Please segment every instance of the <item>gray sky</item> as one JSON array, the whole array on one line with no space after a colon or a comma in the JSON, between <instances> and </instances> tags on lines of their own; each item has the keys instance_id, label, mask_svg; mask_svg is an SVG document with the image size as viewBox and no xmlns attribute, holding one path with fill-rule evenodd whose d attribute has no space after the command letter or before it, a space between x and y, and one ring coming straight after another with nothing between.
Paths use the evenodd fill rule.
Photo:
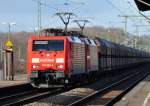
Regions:
<instances>
[{"instance_id":1,"label":"gray sky","mask_svg":"<svg viewBox=\"0 0 150 106\"><path fill-rule=\"evenodd\" d=\"M53 16L56 12L63 11L67 11L72 12L79 16L80 17L86 17L92 22L87 25L88 26L96 26L113 27L117 27L124 28L124 18L118 17L118 15L138 15L138 10L136 6L135 5L134 0L41 0L43 4L47 4L46 5L42 5L42 27L61 27L65 26L63 24L58 17L54 16ZM11 31L33 31L37 26L37 5L36 0L1 0L0 7L0 14L1 12L0 19L0 23L7 22L15 22L16 24L17 25L11 27ZM135 29L134 25L139 24L137 25L142 24L146 25L148 24L144 18L129 18L128 21L128 26L127 28L130 33L135 33ZM0 24L0 31L4 32L8 31L8 27L9 26ZM142 34L150 32L146 30L150 29L150 28L146 27L140 27L140 30ZM69 27L77 27L74 23L70 23ZM149 15L150 12L144 12L144 14ZM69 5L64 5L65 2L69 3Z\"/></svg>"}]
</instances>

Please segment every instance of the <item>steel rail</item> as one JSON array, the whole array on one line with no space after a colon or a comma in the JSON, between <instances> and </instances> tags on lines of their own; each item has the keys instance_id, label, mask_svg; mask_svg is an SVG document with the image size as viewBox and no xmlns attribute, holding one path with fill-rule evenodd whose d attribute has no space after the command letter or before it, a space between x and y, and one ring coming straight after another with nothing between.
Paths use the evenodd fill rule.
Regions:
<instances>
[{"instance_id":1,"label":"steel rail","mask_svg":"<svg viewBox=\"0 0 150 106\"><path fill-rule=\"evenodd\" d=\"M111 99L111 100L104 104L105 106L109 106L114 104L118 101L127 93L135 86L141 81L148 75L150 74L150 72L147 73L142 76L140 76L142 77L137 80L132 84L128 87L122 92L117 96L116 97Z\"/></svg>"},{"instance_id":2,"label":"steel rail","mask_svg":"<svg viewBox=\"0 0 150 106\"><path fill-rule=\"evenodd\" d=\"M12 98L13 100L13 98L17 98L17 97L25 95L30 94L34 92L33 90L29 90L31 91L21 92L22 93L13 94L6 96L0 98L0 105L1 103L2 102Z\"/></svg>"},{"instance_id":3,"label":"steel rail","mask_svg":"<svg viewBox=\"0 0 150 106\"><path fill-rule=\"evenodd\" d=\"M28 83L23 83L25 84L18 84L14 85L16 84L10 86L6 86L2 87L4 86L0 87L0 95L1 93L0 98L1 98L12 95L27 91L35 89Z\"/></svg>"},{"instance_id":4,"label":"steel rail","mask_svg":"<svg viewBox=\"0 0 150 106\"><path fill-rule=\"evenodd\" d=\"M7 102L0 103L0 105L10 106L14 105L13 106L26 104L36 100L43 99L41 98L47 97L51 95L57 94L58 93L63 91L60 89L54 89L56 90L47 91L40 93L42 92L38 92L34 94L33 92L22 93L19 95L18 93L19 97L15 98L12 99L10 96L11 99L6 101ZM14 95L15 97L17 96L15 95Z\"/></svg>"},{"instance_id":5,"label":"steel rail","mask_svg":"<svg viewBox=\"0 0 150 106\"><path fill-rule=\"evenodd\" d=\"M105 92L112 88L113 87L117 86L121 83L127 80L136 76L142 72L138 72L134 74L126 77L126 78L123 79L108 86L104 88L94 92L94 93L88 95L78 100L73 102L73 103L68 104L68 106L77 106L82 104L87 103L87 101L91 100L91 99L96 97L101 94L105 94L103 93ZM108 102L109 103L104 105L110 105L110 104L115 102L118 100L116 99L113 100L112 98L112 100ZM137 85L138 81L142 80L143 77L144 79L146 75L150 73L148 73L145 75L141 78L139 78L141 79L137 81L136 83Z\"/></svg>"}]
</instances>

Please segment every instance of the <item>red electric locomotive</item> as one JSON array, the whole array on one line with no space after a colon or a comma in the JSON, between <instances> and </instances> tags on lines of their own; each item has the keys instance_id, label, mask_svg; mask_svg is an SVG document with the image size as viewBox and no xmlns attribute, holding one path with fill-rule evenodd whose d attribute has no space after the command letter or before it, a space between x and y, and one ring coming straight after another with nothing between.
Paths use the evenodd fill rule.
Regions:
<instances>
[{"instance_id":1,"label":"red electric locomotive","mask_svg":"<svg viewBox=\"0 0 150 106\"><path fill-rule=\"evenodd\" d=\"M114 72L123 68L127 68L131 67L148 62L150 61L149 57L150 57L149 53L131 48L121 45L110 42L96 37L95 41L91 39L84 37L79 37L79 34L75 33L68 33L70 32L63 33L62 31L53 29L51 30L46 30L46 32L50 32L43 35L45 36L39 36L31 37L28 42L28 59L27 68L28 78L33 86L40 87L62 87L69 84L73 84L79 82L90 79L94 79L98 77L103 73L109 74Z\"/></svg>"},{"instance_id":2,"label":"red electric locomotive","mask_svg":"<svg viewBox=\"0 0 150 106\"><path fill-rule=\"evenodd\" d=\"M88 76L89 78L89 74L92 76L96 75L95 72L98 71L98 56L97 47L94 41L90 39L86 38L82 38L71 36L63 36L63 33L62 36L49 36L31 37L28 41L28 64L27 68L28 78L33 86L40 87L61 87L67 84L71 84L76 82L78 81L82 81L83 79L87 79ZM54 35L58 35L58 32L57 34Z\"/></svg>"}]
</instances>

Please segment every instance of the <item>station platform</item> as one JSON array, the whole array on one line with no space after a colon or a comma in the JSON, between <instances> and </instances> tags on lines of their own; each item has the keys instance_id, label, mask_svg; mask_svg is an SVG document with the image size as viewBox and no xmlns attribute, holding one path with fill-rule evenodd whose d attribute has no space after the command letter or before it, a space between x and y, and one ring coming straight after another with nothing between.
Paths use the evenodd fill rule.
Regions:
<instances>
[{"instance_id":1,"label":"station platform","mask_svg":"<svg viewBox=\"0 0 150 106\"><path fill-rule=\"evenodd\" d=\"M115 104L113 105L116 106L150 106L150 75L149 75L137 85L129 92L118 102Z\"/></svg>"},{"instance_id":2,"label":"station platform","mask_svg":"<svg viewBox=\"0 0 150 106\"><path fill-rule=\"evenodd\" d=\"M15 80L13 81L0 81L0 88L7 87L15 86L18 85L27 84L27 81L22 81L16 80L18 81Z\"/></svg>"},{"instance_id":3,"label":"station platform","mask_svg":"<svg viewBox=\"0 0 150 106\"><path fill-rule=\"evenodd\" d=\"M14 76L14 80L13 81L1 80L0 83L0 88L7 87L15 86L18 85L27 84L28 83L26 77L26 75L22 74L20 75L16 75Z\"/></svg>"}]
</instances>

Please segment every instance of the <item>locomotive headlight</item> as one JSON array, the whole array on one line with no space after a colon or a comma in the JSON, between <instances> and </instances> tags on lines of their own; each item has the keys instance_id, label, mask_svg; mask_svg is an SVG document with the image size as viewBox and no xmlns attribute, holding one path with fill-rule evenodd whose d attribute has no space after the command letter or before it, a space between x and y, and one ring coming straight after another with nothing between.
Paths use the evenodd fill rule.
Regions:
<instances>
[{"instance_id":1,"label":"locomotive headlight","mask_svg":"<svg viewBox=\"0 0 150 106\"><path fill-rule=\"evenodd\" d=\"M57 65L57 68L64 68L64 66L62 65Z\"/></svg>"},{"instance_id":2,"label":"locomotive headlight","mask_svg":"<svg viewBox=\"0 0 150 106\"><path fill-rule=\"evenodd\" d=\"M56 58L56 63L64 63L64 58Z\"/></svg>"},{"instance_id":3,"label":"locomotive headlight","mask_svg":"<svg viewBox=\"0 0 150 106\"><path fill-rule=\"evenodd\" d=\"M32 65L32 68L39 68L39 66L37 65Z\"/></svg>"},{"instance_id":4,"label":"locomotive headlight","mask_svg":"<svg viewBox=\"0 0 150 106\"><path fill-rule=\"evenodd\" d=\"M40 59L38 58L32 58L32 63L39 63L40 61Z\"/></svg>"}]
</instances>

